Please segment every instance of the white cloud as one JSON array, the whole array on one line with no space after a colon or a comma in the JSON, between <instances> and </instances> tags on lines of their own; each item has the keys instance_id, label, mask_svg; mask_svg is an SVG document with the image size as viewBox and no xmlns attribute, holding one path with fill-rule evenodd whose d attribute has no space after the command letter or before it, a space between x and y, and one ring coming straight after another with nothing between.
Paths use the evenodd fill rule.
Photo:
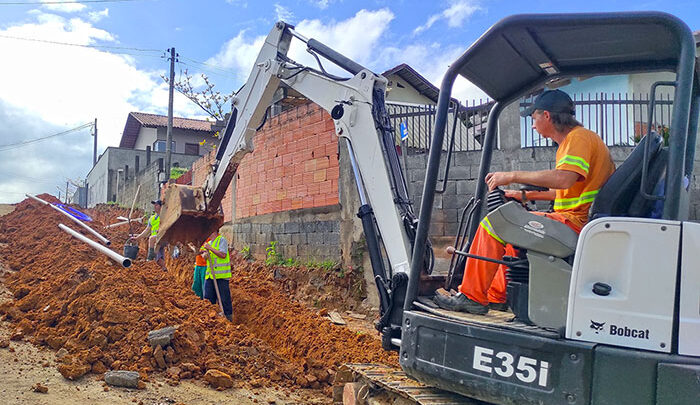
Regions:
<instances>
[{"instance_id":1,"label":"white cloud","mask_svg":"<svg viewBox=\"0 0 700 405\"><path fill-rule=\"evenodd\" d=\"M283 6L278 3L275 3L274 6L276 16L276 20L279 21L291 22L294 17L293 13L287 8Z\"/></svg>"},{"instance_id":2,"label":"white cloud","mask_svg":"<svg viewBox=\"0 0 700 405\"><path fill-rule=\"evenodd\" d=\"M327 8L331 2L331 0L310 0L312 4L319 8L323 10Z\"/></svg>"},{"instance_id":3,"label":"white cloud","mask_svg":"<svg viewBox=\"0 0 700 405\"><path fill-rule=\"evenodd\" d=\"M413 33L414 35L430 29L435 23L441 20L446 20L449 27L453 28L461 26L466 19L481 8L475 0L451 0L449 6L439 14L435 14L429 17L426 23L414 29Z\"/></svg>"},{"instance_id":4,"label":"white cloud","mask_svg":"<svg viewBox=\"0 0 700 405\"><path fill-rule=\"evenodd\" d=\"M45 4L42 6L49 10L68 13L81 11L86 8L86 5L79 3L72 3L56 4L54 0L42 0L42 3L54 2L54 4Z\"/></svg>"},{"instance_id":5,"label":"white cloud","mask_svg":"<svg viewBox=\"0 0 700 405\"><path fill-rule=\"evenodd\" d=\"M308 38L314 38L329 46L335 50L359 63L367 65L374 61L381 36L387 31L389 24L394 17L393 13L386 8L375 11L360 10L353 17L339 22L333 21L325 23L317 19L300 21L296 26L297 31ZM242 85L248 77L264 41L266 36L250 37L244 29L237 36L228 41L216 55L208 60L207 63L234 70L239 81ZM306 45L295 39L290 48L289 55L292 59L309 66L316 66L315 59L305 51ZM338 68L334 68L329 62L323 66L330 71L336 73L341 72Z\"/></svg>"},{"instance_id":6,"label":"white cloud","mask_svg":"<svg viewBox=\"0 0 700 405\"><path fill-rule=\"evenodd\" d=\"M88 16L91 21L96 23L105 18L109 16L109 10L110 9L106 8L104 10L100 11L93 11L88 13Z\"/></svg>"},{"instance_id":7,"label":"white cloud","mask_svg":"<svg viewBox=\"0 0 700 405\"><path fill-rule=\"evenodd\" d=\"M98 154L108 146L118 146L127 116L130 111L142 111L163 114L167 112L167 87L159 76L163 72L141 70L135 64L134 57L106 52L98 49L4 38L0 38L0 54L11 56L4 59L1 74L4 89L0 93L0 143L5 145L52 134L98 119L99 138ZM55 187L16 178L4 174L13 173L65 185L65 177L83 178L91 167L92 139L88 130L25 147L0 153L0 189L13 193L46 191L55 192ZM67 19L53 14L33 13L34 21L8 26L0 30L0 34L7 36L88 45L101 41L115 42L114 35L80 18ZM175 114L181 116L201 115L196 106L178 94L175 99ZM0 194L0 202L17 201L21 199L21 194Z\"/></svg>"}]
</instances>

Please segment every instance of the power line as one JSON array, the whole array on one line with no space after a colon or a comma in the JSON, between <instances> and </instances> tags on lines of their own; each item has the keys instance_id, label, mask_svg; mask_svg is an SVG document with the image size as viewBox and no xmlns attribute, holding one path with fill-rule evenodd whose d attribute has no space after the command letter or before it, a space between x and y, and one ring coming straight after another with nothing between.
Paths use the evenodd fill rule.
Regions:
<instances>
[{"instance_id":1,"label":"power line","mask_svg":"<svg viewBox=\"0 0 700 405\"><path fill-rule=\"evenodd\" d=\"M72 4L95 3L106 3L127 2L140 1L138 0L67 0L65 1L30 1L16 2L0 2L0 5L38 5L36 4L45 5L53 5Z\"/></svg>"},{"instance_id":2,"label":"power line","mask_svg":"<svg viewBox=\"0 0 700 405\"><path fill-rule=\"evenodd\" d=\"M64 135L80 130L90 127L94 124L92 123L87 123L77 127L58 133L39 138L34 139L11 144L0 145L0 151L4 151L14 149L30 144L42 141L47 139Z\"/></svg>"},{"instance_id":3,"label":"power line","mask_svg":"<svg viewBox=\"0 0 700 405\"><path fill-rule=\"evenodd\" d=\"M0 34L0 38L19 40L52 44L57 45L71 46L89 48L98 48L122 50L127 50L141 52L157 52L159 53L163 51L157 49L150 49L129 47L125 47L102 45L91 45L71 43L55 41L46 40L34 38L18 37Z\"/></svg>"}]
</instances>

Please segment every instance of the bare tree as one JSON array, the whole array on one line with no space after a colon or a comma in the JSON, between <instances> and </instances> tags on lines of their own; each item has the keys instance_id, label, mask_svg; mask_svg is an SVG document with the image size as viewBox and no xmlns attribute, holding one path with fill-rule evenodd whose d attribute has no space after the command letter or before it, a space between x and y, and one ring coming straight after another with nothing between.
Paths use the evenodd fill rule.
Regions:
<instances>
[{"instance_id":1,"label":"bare tree","mask_svg":"<svg viewBox=\"0 0 700 405\"><path fill-rule=\"evenodd\" d=\"M229 100L235 95L235 91L228 94L221 94L221 92L213 90L215 86L204 73L201 74L204 84L203 88L196 90L192 83L192 75L189 74L187 68L184 71L184 77L174 83L174 89L176 90L192 101L213 118L220 120L224 119L225 114L230 110ZM169 83L169 78L161 74L161 78L167 83Z\"/></svg>"}]
</instances>

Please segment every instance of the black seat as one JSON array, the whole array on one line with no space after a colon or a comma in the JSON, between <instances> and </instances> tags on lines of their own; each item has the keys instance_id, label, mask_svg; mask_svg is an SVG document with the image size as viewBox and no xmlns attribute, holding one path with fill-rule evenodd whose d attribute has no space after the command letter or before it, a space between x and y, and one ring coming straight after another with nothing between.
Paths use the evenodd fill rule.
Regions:
<instances>
[{"instance_id":1,"label":"black seat","mask_svg":"<svg viewBox=\"0 0 700 405\"><path fill-rule=\"evenodd\" d=\"M668 157L667 150L662 148L663 138L653 131L650 136L644 136L628 157L609 178L600 190L590 209L589 220L610 216L625 216L648 217L654 205L654 201L645 199L640 192L640 188L644 158L644 149L647 142L651 142L649 146L649 155L647 165L647 192L651 193L664 175Z\"/></svg>"}]
</instances>

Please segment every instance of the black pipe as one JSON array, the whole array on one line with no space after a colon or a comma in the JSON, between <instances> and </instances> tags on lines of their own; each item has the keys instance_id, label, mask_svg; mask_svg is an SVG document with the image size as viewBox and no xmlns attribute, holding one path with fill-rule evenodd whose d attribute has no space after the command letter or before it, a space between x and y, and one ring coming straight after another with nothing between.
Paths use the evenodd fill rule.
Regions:
<instances>
[{"instance_id":1,"label":"black pipe","mask_svg":"<svg viewBox=\"0 0 700 405\"><path fill-rule=\"evenodd\" d=\"M390 305L390 299L386 284L386 273L382 257L374 221L373 209L366 203L359 208L357 216L361 219L370 258L372 268L380 299L380 312L382 315L391 310Z\"/></svg>"},{"instance_id":2,"label":"black pipe","mask_svg":"<svg viewBox=\"0 0 700 405\"><path fill-rule=\"evenodd\" d=\"M307 43L308 48L318 53L338 66L355 75L366 68L334 50L333 49L314 39L309 39Z\"/></svg>"}]
</instances>

